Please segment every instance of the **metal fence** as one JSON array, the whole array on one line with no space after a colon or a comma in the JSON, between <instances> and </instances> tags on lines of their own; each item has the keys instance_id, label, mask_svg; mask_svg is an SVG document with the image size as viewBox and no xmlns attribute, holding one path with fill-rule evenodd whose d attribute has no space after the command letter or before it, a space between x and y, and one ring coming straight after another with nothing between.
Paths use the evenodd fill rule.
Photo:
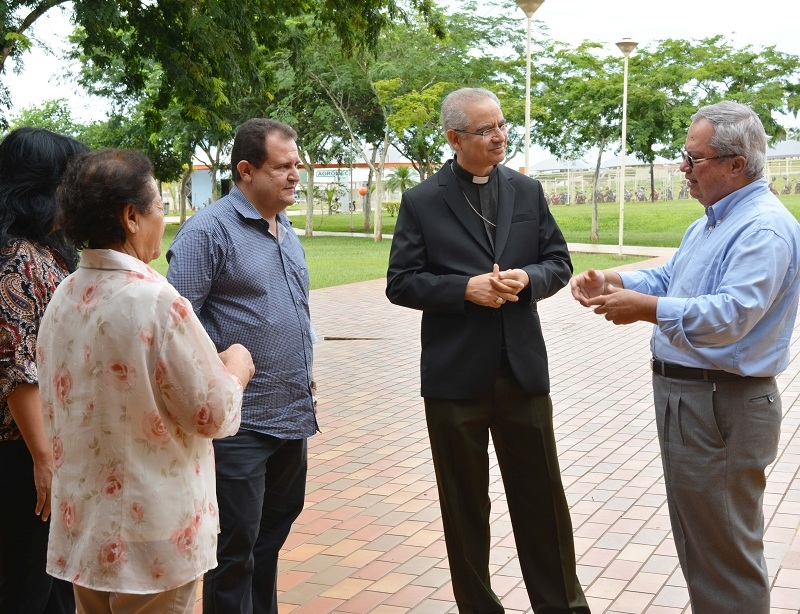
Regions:
<instances>
[{"instance_id":1,"label":"metal fence","mask_svg":"<svg viewBox=\"0 0 800 614\"><path fill-rule=\"evenodd\" d=\"M545 193L552 204L579 204L583 202L592 202L591 194L594 170L583 171L538 171L530 174L542 183ZM683 175L678 164L659 164L652 167L653 184L656 200L690 199ZM800 158L768 159L765 175L776 192L786 194L800 194ZM646 165L635 165L625 167L625 188L627 201L650 201L651 177L651 167ZM620 168L601 168L598 184L598 202L619 202L618 194Z\"/></svg>"}]
</instances>

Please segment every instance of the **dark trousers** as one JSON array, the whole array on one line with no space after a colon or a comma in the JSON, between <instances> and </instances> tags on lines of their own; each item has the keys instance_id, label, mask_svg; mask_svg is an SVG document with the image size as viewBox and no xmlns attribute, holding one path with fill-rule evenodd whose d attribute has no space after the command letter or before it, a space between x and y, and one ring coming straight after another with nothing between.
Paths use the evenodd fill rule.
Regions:
<instances>
[{"instance_id":1,"label":"dark trousers","mask_svg":"<svg viewBox=\"0 0 800 614\"><path fill-rule=\"evenodd\" d=\"M425 399L426 416L438 488L454 594L460 614L493 614L505 611L489 584L490 519L488 438L491 434L503 481L522 573L533 610L537 613L589 613L589 608L577 578L571 519L561 480L552 421L552 404L549 396L530 396L521 388L505 363L490 392L479 399L459 400Z\"/></svg>"},{"instance_id":2,"label":"dark trousers","mask_svg":"<svg viewBox=\"0 0 800 614\"><path fill-rule=\"evenodd\" d=\"M33 474L33 461L24 441L20 440L0 442L0 492L2 496L0 507L0 612L4 614L75 614L75 605L72 584L52 577L45 572L49 530L49 522L44 522L35 514L36 492Z\"/></svg>"},{"instance_id":3,"label":"dark trousers","mask_svg":"<svg viewBox=\"0 0 800 614\"><path fill-rule=\"evenodd\" d=\"M217 548L218 566L205 574L203 588L203 614L277 614L277 572L279 551L288 536L293 522L303 509L307 469L307 443L305 439L285 440L248 430L241 430L235 436L214 440L217 491L221 529Z\"/></svg>"}]
</instances>

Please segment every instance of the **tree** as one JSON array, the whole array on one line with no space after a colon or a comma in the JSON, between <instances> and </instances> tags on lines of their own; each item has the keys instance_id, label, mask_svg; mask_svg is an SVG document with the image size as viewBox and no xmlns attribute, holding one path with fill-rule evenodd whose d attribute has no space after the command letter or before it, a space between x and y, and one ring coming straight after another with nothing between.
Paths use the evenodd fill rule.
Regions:
<instances>
[{"instance_id":1,"label":"tree","mask_svg":"<svg viewBox=\"0 0 800 614\"><path fill-rule=\"evenodd\" d=\"M392 132L392 143L412 164L422 180L431 174L440 164L446 152L447 142L440 125L440 108L443 98L450 92L461 87L485 87L496 92L501 101L504 112L512 124L521 124L523 107L517 101L524 96L524 64L520 61L523 36L512 16L518 10L513 2L506 1L496 15L482 16L475 2L464 3L458 12L443 18L444 38L430 31L422 20L399 22L387 29L382 37L371 72L378 99ZM515 132L511 132L509 148L512 154L522 139ZM509 47L516 52L509 54Z\"/></svg>"},{"instance_id":2,"label":"tree","mask_svg":"<svg viewBox=\"0 0 800 614\"><path fill-rule=\"evenodd\" d=\"M418 182L414 172L409 166L399 166L393 169L392 175L387 179L387 187L392 191L398 191L403 192L418 184Z\"/></svg>"},{"instance_id":3,"label":"tree","mask_svg":"<svg viewBox=\"0 0 800 614\"><path fill-rule=\"evenodd\" d=\"M787 129L778 122L776 114L786 115L796 108L799 90L797 76L800 69L800 58L776 51L773 46L755 50L750 46L735 48L719 35L697 41L661 40L653 50L642 49L630 59L630 67L636 74L629 91L629 145L634 153L651 164L651 196L653 192L652 166L657 150L663 149L674 157L683 146L691 115L699 107L726 99L749 104L759 115L768 134L780 139Z\"/></svg>"},{"instance_id":4,"label":"tree","mask_svg":"<svg viewBox=\"0 0 800 614\"><path fill-rule=\"evenodd\" d=\"M340 156L348 139L339 114L313 76L314 69L309 69L318 56L305 52L310 48L309 36L322 37L320 29L314 30L309 23L310 16L287 21L286 36L279 49L274 50L268 60L268 68L275 76L275 88L271 95L271 99L263 109L263 114L285 122L296 129L298 136L297 142L299 154L307 172L305 237L313 237L313 217L315 200L319 191L315 186L314 167L319 164L326 164Z\"/></svg>"},{"instance_id":5,"label":"tree","mask_svg":"<svg viewBox=\"0 0 800 614\"><path fill-rule=\"evenodd\" d=\"M339 47L330 37L330 33L319 33L318 37L309 40L304 68L309 79L339 117L347 149L358 152L369 168L371 177L376 177L376 197L375 218L373 230L376 242L382 239L380 217L382 163L389 145L387 125L383 110L378 103L370 73L372 57L364 51L355 56L349 56L341 52Z\"/></svg>"},{"instance_id":6,"label":"tree","mask_svg":"<svg viewBox=\"0 0 800 614\"><path fill-rule=\"evenodd\" d=\"M66 99L44 101L41 105L26 108L10 119L9 130L22 126L30 126L42 128L80 140L92 149L111 147L138 149L147 155L154 164L154 173L157 180L170 182L179 178L190 159L190 153L175 134L148 134L144 129L147 110L144 106L137 107L124 114L114 113L104 121L82 124L73 121Z\"/></svg>"},{"instance_id":7,"label":"tree","mask_svg":"<svg viewBox=\"0 0 800 614\"><path fill-rule=\"evenodd\" d=\"M607 144L613 140L620 132L622 79L617 58L598 57L599 43L584 42L574 50L559 43L553 47L552 60L544 67L544 82L536 97L539 105L531 110L532 127L532 139L559 157L570 159L579 157L595 146L598 150L592 189L593 208L590 240L599 241L599 230L597 196L601 159Z\"/></svg>"},{"instance_id":8,"label":"tree","mask_svg":"<svg viewBox=\"0 0 800 614\"><path fill-rule=\"evenodd\" d=\"M169 172L185 184L191 173L192 159L209 164L213 199L219 198L218 177L228 153L236 125L245 120L255 101L266 96L267 81L261 78L245 81L240 81L241 74L233 70L228 80L214 79L212 88L207 87L202 77L197 79L194 92L171 96L164 107L159 95L165 89L167 74L156 60L143 60L146 79L142 91L130 91L126 85L130 72L123 59L128 49L137 44L135 33L131 31L117 31L114 38L117 55L104 49L90 48L87 54L87 32L79 27L70 38L75 45L71 56L82 66L78 82L90 93L111 99L113 117L136 117L134 133L143 145L138 148L155 157L153 161L159 171L164 157L165 141L172 141L178 145L178 158L169 155L163 161L170 163ZM261 50L256 48L248 59L253 62L261 61ZM185 201L181 199L181 217L185 218ZM199 150L204 157L195 154Z\"/></svg>"},{"instance_id":9,"label":"tree","mask_svg":"<svg viewBox=\"0 0 800 614\"><path fill-rule=\"evenodd\" d=\"M199 81L208 92L220 95L224 93L223 84L230 78L243 80L258 79L259 64L249 61L257 48L274 49L282 35L287 18L311 12L316 24L329 24L346 49L358 50L375 46L382 30L395 20L406 18L410 12L417 11L430 17L432 27L437 27L433 0L319 0L315 2L278 2L274 0L243 0L239 3L220 0L158 0L151 2L136 0L72 0L72 21L85 31L83 53L101 70L110 67L109 58L118 59L127 68L126 79L121 85L124 93L132 97L144 89L148 79L148 61L156 61L166 75L154 97L156 109L166 108L172 96L192 100ZM27 34L30 28L42 15L59 6L68 4L66 0L6 0L0 7L0 75L4 72L6 59L13 56L18 63L33 43ZM0 109L8 108L9 98L7 88L0 82ZM132 44L128 44L119 36L120 32L129 33ZM3 113L0 122L7 122Z\"/></svg>"},{"instance_id":10,"label":"tree","mask_svg":"<svg viewBox=\"0 0 800 614\"><path fill-rule=\"evenodd\" d=\"M375 53L343 54L328 32L309 39L304 58L305 68L338 113L349 137L352 148L358 150L370 170L369 195L373 177L376 184L375 199L381 202L383 166L390 145L394 145L409 159L421 178L427 177L442 160L446 141L439 124L439 109L443 98L449 91L465 85L489 87L511 101L521 88L510 85L519 70L520 61L507 62L500 59L507 49L509 42L518 43L521 37L508 16L478 18L476 4L467 3L454 17L441 17L445 39L438 31L432 32L424 19L397 21L383 32ZM373 232L377 242L381 238L380 207L376 206ZM513 112L519 105L509 104Z\"/></svg>"},{"instance_id":11,"label":"tree","mask_svg":"<svg viewBox=\"0 0 800 614\"><path fill-rule=\"evenodd\" d=\"M62 98L46 101L38 106L31 106L21 110L16 116L11 118L8 127L10 131L23 126L30 126L49 130L53 132L81 140L86 127L77 123L73 120L67 100Z\"/></svg>"},{"instance_id":12,"label":"tree","mask_svg":"<svg viewBox=\"0 0 800 614\"><path fill-rule=\"evenodd\" d=\"M691 116L698 107L725 99L749 103L763 120L767 133L779 138L787 131L776 119L777 114L797 113L798 103L800 58L780 53L771 48L755 50L749 47L736 50L719 35L700 41L662 40L653 50L638 49L629 61L627 148L651 165L659 149L675 156L683 145ZM600 45L584 42L575 49L556 43L552 56L540 64L545 84L536 94L538 105L532 112L532 138L552 153L567 158L578 157L594 146L598 149L593 194L597 192L600 160L607 145L619 141L622 99L622 56L600 54ZM590 240L599 240L597 206L595 201Z\"/></svg>"}]
</instances>

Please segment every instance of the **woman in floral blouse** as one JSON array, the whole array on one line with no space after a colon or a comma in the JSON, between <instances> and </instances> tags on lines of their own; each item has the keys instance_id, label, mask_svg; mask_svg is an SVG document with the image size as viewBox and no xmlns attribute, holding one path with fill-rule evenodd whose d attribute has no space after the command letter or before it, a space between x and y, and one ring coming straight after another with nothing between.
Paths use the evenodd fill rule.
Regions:
<instances>
[{"instance_id":1,"label":"woman in floral blouse","mask_svg":"<svg viewBox=\"0 0 800 614\"><path fill-rule=\"evenodd\" d=\"M45 570L50 510L50 486L53 470L52 448L43 430L35 355L40 320L57 284L75 268L77 253L65 240L62 232L53 232L56 209L56 188L69 158L88 149L77 141L45 130L26 127L11 131L0 144L0 498L0 613L75 613L72 586L47 574Z\"/></svg>"},{"instance_id":2,"label":"woman in floral blouse","mask_svg":"<svg viewBox=\"0 0 800 614\"><path fill-rule=\"evenodd\" d=\"M242 391L254 371L250 353L238 344L219 354L185 299L146 263L159 257L164 226L163 204L147 158L135 151L103 150L77 157L66 171L59 193L60 222L66 234L82 252L79 269L58 286L41 324L37 354L45 427L51 439L55 469L52 488L53 516L47 562L48 573L73 582L79 612L99 613L124 611L193 612L200 576L216 565L217 513L212 438L232 435L239 429Z\"/></svg>"}]
</instances>

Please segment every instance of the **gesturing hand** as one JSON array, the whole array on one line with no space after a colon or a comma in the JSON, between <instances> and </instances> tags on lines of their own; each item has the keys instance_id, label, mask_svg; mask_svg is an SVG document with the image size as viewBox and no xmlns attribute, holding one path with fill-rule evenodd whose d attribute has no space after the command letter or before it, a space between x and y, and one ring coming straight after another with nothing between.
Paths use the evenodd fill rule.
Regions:
<instances>
[{"instance_id":1,"label":"gesturing hand","mask_svg":"<svg viewBox=\"0 0 800 614\"><path fill-rule=\"evenodd\" d=\"M598 271L590 269L585 272L579 274L573 277L570 282L570 287L573 297L584 306L590 306L589 300L603 295L606 290L606 282L605 277L602 271Z\"/></svg>"},{"instance_id":2,"label":"gesturing hand","mask_svg":"<svg viewBox=\"0 0 800 614\"><path fill-rule=\"evenodd\" d=\"M651 296L623 288L619 288L611 284L606 284L604 294L587 300L586 306L595 307L594 312L605 317L605 319L617 325L629 324L639 321L657 322L656 314L657 310L657 297Z\"/></svg>"}]
</instances>

